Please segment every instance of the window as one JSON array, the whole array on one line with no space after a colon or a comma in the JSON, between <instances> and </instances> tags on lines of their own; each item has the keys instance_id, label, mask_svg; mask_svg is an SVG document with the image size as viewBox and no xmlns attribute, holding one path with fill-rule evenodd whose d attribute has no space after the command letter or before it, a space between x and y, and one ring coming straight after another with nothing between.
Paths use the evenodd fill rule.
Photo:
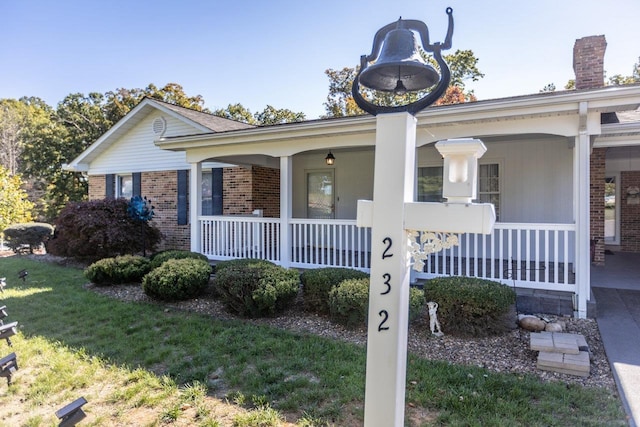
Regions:
<instances>
[{"instance_id":1,"label":"window","mask_svg":"<svg viewBox=\"0 0 640 427\"><path fill-rule=\"evenodd\" d=\"M116 193L118 198L125 198L130 199L133 195L133 177L130 173L129 175L118 175L116 181L117 186Z\"/></svg>"},{"instance_id":2,"label":"window","mask_svg":"<svg viewBox=\"0 0 640 427\"><path fill-rule=\"evenodd\" d=\"M418 189L417 193L418 197L417 201L422 202L442 202L446 200L442 197L443 181L443 167L422 167L418 168L418 176L417 181Z\"/></svg>"},{"instance_id":3,"label":"window","mask_svg":"<svg viewBox=\"0 0 640 427\"><path fill-rule=\"evenodd\" d=\"M482 203L493 203L495 210L497 219L499 218L500 202L500 168L498 163L478 164L478 197L476 201ZM446 200L442 197L443 181L443 166L435 167L418 167L417 182L417 201L424 202L443 202Z\"/></svg>"},{"instance_id":4,"label":"window","mask_svg":"<svg viewBox=\"0 0 640 427\"><path fill-rule=\"evenodd\" d=\"M478 201L481 203L490 203L494 205L497 221L500 216L500 185L499 164L495 163L496 164L480 164L478 167Z\"/></svg>"}]
</instances>

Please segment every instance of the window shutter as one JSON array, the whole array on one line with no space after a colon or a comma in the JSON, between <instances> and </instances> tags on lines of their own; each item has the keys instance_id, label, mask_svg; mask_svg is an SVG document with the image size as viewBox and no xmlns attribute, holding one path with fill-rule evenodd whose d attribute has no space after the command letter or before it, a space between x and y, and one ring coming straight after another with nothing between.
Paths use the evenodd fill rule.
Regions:
<instances>
[{"instance_id":1,"label":"window shutter","mask_svg":"<svg viewBox=\"0 0 640 427\"><path fill-rule=\"evenodd\" d=\"M188 179L187 170L177 170L177 221L178 225L184 225L188 224Z\"/></svg>"},{"instance_id":2,"label":"window shutter","mask_svg":"<svg viewBox=\"0 0 640 427\"><path fill-rule=\"evenodd\" d=\"M132 196L141 196L141 173L139 172L137 173L133 173L132 176Z\"/></svg>"},{"instance_id":3,"label":"window shutter","mask_svg":"<svg viewBox=\"0 0 640 427\"><path fill-rule=\"evenodd\" d=\"M223 215L223 168L212 168L212 205L213 203L212 214L215 215Z\"/></svg>"},{"instance_id":4,"label":"window shutter","mask_svg":"<svg viewBox=\"0 0 640 427\"><path fill-rule=\"evenodd\" d=\"M110 199L115 197L115 175L113 174L106 174L105 177L105 198L106 198Z\"/></svg>"}]
</instances>

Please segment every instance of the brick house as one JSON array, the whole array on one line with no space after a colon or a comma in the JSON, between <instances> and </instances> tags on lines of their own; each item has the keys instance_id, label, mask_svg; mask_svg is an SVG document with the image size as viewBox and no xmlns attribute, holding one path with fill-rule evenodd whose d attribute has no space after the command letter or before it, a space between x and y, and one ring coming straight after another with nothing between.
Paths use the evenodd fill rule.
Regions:
<instances>
[{"instance_id":1,"label":"brick house","mask_svg":"<svg viewBox=\"0 0 640 427\"><path fill-rule=\"evenodd\" d=\"M417 114L417 170L416 201L441 201L442 159L433 144L442 139L469 137L482 139L488 150L479 163L478 200L494 204L498 220L492 235L459 235L460 245L431 256L418 279L444 275L468 275L494 279L522 288L571 294L576 315L585 317L590 297L590 264L604 262L604 249L640 251L640 205L633 189L640 185L640 86L603 87L604 35L577 39L574 49L576 90L547 93L429 108ZM72 170L88 173L90 198L149 196L156 207L156 222L165 234L164 247L183 248L201 252L214 261L248 256L264 258L285 266L310 268L327 265L369 269L370 230L355 225L357 199L372 199L376 118L369 116L338 118L262 127L253 127L146 98L116 125L67 166ZM613 214L604 207L605 194L616 204ZM326 164L328 152L335 156L335 164Z\"/></svg>"}]
</instances>

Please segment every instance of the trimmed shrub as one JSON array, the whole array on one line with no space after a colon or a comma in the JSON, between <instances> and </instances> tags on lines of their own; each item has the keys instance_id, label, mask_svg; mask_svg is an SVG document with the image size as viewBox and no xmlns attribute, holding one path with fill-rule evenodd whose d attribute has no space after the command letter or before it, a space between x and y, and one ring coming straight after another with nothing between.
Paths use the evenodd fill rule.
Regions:
<instances>
[{"instance_id":1,"label":"trimmed shrub","mask_svg":"<svg viewBox=\"0 0 640 427\"><path fill-rule=\"evenodd\" d=\"M217 262L214 269L216 272L224 270L226 268L234 268L248 266L253 266L257 267L264 266L274 266L277 265L267 260L262 259L248 258L244 258L242 259L236 259Z\"/></svg>"},{"instance_id":2,"label":"trimmed shrub","mask_svg":"<svg viewBox=\"0 0 640 427\"><path fill-rule=\"evenodd\" d=\"M199 253L185 250L166 250L157 253L153 255L150 259L150 268L154 269L160 266L166 261L170 259L196 259L204 261L209 262L208 258L204 255Z\"/></svg>"},{"instance_id":3,"label":"trimmed shrub","mask_svg":"<svg viewBox=\"0 0 640 427\"><path fill-rule=\"evenodd\" d=\"M3 231L7 246L12 249L14 253L28 252L33 254L33 250L39 248L51 238L54 232L53 226L49 224L33 222L34 223L24 223L11 225Z\"/></svg>"},{"instance_id":4,"label":"trimmed shrub","mask_svg":"<svg viewBox=\"0 0 640 427\"><path fill-rule=\"evenodd\" d=\"M161 233L156 227L148 223L134 220L127 211L129 204L127 200L120 198L88 201L84 202L70 202L63 208L55 222L55 229L54 236L46 245L47 251L54 255L90 260L95 260L127 254L134 254L143 250L143 243L147 250L152 250L159 242L161 238Z\"/></svg>"},{"instance_id":5,"label":"trimmed shrub","mask_svg":"<svg viewBox=\"0 0 640 427\"><path fill-rule=\"evenodd\" d=\"M244 259L224 262L217 265L215 280L215 290L229 311L240 316L251 317L258 317L272 315L288 307L298 294L299 290L299 274L295 271L284 268L263 260Z\"/></svg>"},{"instance_id":6,"label":"trimmed shrub","mask_svg":"<svg viewBox=\"0 0 640 427\"><path fill-rule=\"evenodd\" d=\"M424 288L426 301L434 301L439 304L438 317L444 332L453 335L480 337L500 334L512 328L515 320L512 316L516 295L513 289L500 283L489 280L467 277L442 277L426 281Z\"/></svg>"},{"instance_id":7,"label":"trimmed shrub","mask_svg":"<svg viewBox=\"0 0 640 427\"><path fill-rule=\"evenodd\" d=\"M85 277L93 283L99 285L117 284L141 282L144 276L151 270L149 260L141 256L126 255L110 258L105 258L90 265L84 271Z\"/></svg>"},{"instance_id":8,"label":"trimmed shrub","mask_svg":"<svg viewBox=\"0 0 640 427\"><path fill-rule=\"evenodd\" d=\"M369 289L370 283L369 278L362 278L358 279L349 279L342 282L329 291L329 299L330 315L332 320L348 327L366 326L367 322L369 305ZM409 293L409 322L418 318L422 312L425 303L423 291L412 287Z\"/></svg>"},{"instance_id":9,"label":"trimmed shrub","mask_svg":"<svg viewBox=\"0 0 640 427\"><path fill-rule=\"evenodd\" d=\"M328 267L309 270L305 271L299 276L303 287L303 303L306 310L322 314L327 314L330 312L329 305L329 293L331 289L345 280L352 279L361 279L369 277L369 274L361 271L345 268L340 268Z\"/></svg>"},{"instance_id":10,"label":"trimmed shrub","mask_svg":"<svg viewBox=\"0 0 640 427\"><path fill-rule=\"evenodd\" d=\"M209 282L211 271L211 267L208 262L189 258L183 259L170 259L166 261L158 267L150 271L142 280L142 287L145 294L152 298L164 301L180 301L190 299L199 296L207 286Z\"/></svg>"}]
</instances>

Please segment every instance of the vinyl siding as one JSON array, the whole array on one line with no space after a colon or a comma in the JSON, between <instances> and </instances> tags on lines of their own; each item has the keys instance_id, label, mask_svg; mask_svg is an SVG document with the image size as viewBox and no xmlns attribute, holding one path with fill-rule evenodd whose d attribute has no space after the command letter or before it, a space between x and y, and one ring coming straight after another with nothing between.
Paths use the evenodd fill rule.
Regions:
<instances>
[{"instance_id":1,"label":"vinyl siding","mask_svg":"<svg viewBox=\"0 0 640 427\"><path fill-rule=\"evenodd\" d=\"M153 142L156 137L152 131L152 124L154 119L161 116L166 120L166 131L164 136L173 136L200 133L197 129L177 119L158 112L154 112L146 117L122 137L116 141L100 156L91 163L89 169L89 175L95 175L113 173L123 173L188 169L189 165L186 161L185 152L175 152L163 150L157 147Z\"/></svg>"}]
</instances>

